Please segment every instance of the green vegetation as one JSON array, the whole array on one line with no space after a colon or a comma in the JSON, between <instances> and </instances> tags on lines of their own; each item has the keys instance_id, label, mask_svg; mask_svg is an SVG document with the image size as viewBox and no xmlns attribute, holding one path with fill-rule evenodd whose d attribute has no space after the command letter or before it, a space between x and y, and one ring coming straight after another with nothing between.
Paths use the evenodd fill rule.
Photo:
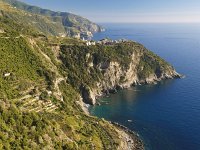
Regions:
<instances>
[{"instance_id":1,"label":"green vegetation","mask_svg":"<svg viewBox=\"0 0 200 150\"><path fill-rule=\"evenodd\" d=\"M146 49L138 43L129 41L117 44L88 46L82 41L74 38L64 38L52 36L61 32L65 32L68 25L76 31L81 22L83 22L83 26L89 23L76 16L69 14L58 13L36 7L29 6L25 4L10 0L9 3L23 10L16 9L0 0L0 75L0 149L69 149L73 150L84 149L111 149L109 150L117 149L122 143L117 128L103 119L99 119L88 115L83 111L83 106L81 98L82 87L87 89L96 87L97 82L103 80L106 67L112 62L118 62L123 70L127 70L130 64L133 60L132 56L134 53L137 57L138 76L142 79L144 79L153 73L159 74L161 72L171 66L159 57ZM64 19L64 26L59 24L60 19ZM70 22L72 20L78 20L77 24ZM121 77L119 82L124 82L125 78ZM24 10L28 10L36 14L32 14ZM38 23L32 25L34 21ZM52 24L52 20L56 22Z\"/></svg>"},{"instance_id":2,"label":"green vegetation","mask_svg":"<svg viewBox=\"0 0 200 150\"><path fill-rule=\"evenodd\" d=\"M104 62L110 62L115 61L120 63L122 67L126 68L129 64L131 61L131 57L130 57L134 50L134 49L130 47L130 44L134 44L132 43L126 43L122 44L118 44L111 46L105 46L101 45L93 46L86 46L75 44L77 45L62 45L61 48L61 59L66 68L66 72L68 72L68 81L72 86L78 90L81 86L86 86L93 87L95 83L103 78L103 70L102 73L99 69L99 64L103 63ZM91 67L87 64L90 64L91 62L94 66L95 67Z\"/></svg>"},{"instance_id":3,"label":"green vegetation","mask_svg":"<svg viewBox=\"0 0 200 150\"><path fill-rule=\"evenodd\" d=\"M170 66L167 62L155 54L150 51L144 51L144 53L140 60L139 67L138 65L139 77L140 79L144 79L148 77L152 74L157 73L155 74L159 77L160 76L162 71L166 70L168 66Z\"/></svg>"},{"instance_id":4,"label":"green vegetation","mask_svg":"<svg viewBox=\"0 0 200 150\"><path fill-rule=\"evenodd\" d=\"M45 147L48 148L47 146L53 144L55 145L54 148L58 147L60 144L61 146L60 147L65 147L67 143L60 143L59 140L60 129L58 127L59 125L54 121L48 119L45 115L41 115L36 113L22 113L14 104L6 102L1 101L0 110L0 149L41 149Z\"/></svg>"},{"instance_id":5,"label":"green vegetation","mask_svg":"<svg viewBox=\"0 0 200 150\"><path fill-rule=\"evenodd\" d=\"M5 16L0 16L0 29L6 32L1 34L0 41L0 110L0 149L74 149L116 149L116 147L119 143L118 135L116 132L116 128L105 121L89 116L84 113L80 104L80 95L71 84L64 82L58 83L59 89L55 88L55 81L63 75L70 77L68 72L70 68L66 68L59 59L52 49L53 46L62 44L70 46L75 45L80 46L84 46L84 43L78 40L70 38L63 38L47 37L40 34L35 28L27 28L27 26ZM63 98L62 102L60 98L57 90L61 91ZM86 76L82 81L82 82L88 78ZM53 94L49 95L49 89Z\"/></svg>"},{"instance_id":6,"label":"green vegetation","mask_svg":"<svg viewBox=\"0 0 200 150\"><path fill-rule=\"evenodd\" d=\"M104 68L100 71L100 65L103 63L118 62L125 71L128 68L132 60L132 54L138 55L139 63L137 67L138 69L137 71L139 79L147 79L150 75L155 73L159 76L162 71L167 69L170 65L162 59L153 53L148 50L138 43L129 41L122 43L109 45L109 46L105 45L87 46L80 44L71 44L73 45L63 44L61 47L61 52L62 52L60 56L62 61L65 66L65 69L68 74L68 82L76 89L80 92L81 87L96 87L95 83L99 81L103 80ZM122 82L125 80L121 77L120 81ZM93 64L92 68L89 64Z\"/></svg>"},{"instance_id":7,"label":"green vegetation","mask_svg":"<svg viewBox=\"0 0 200 150\"><path fill-rule=\"evenodd\" d=\"M37 73L36 71L41 67L41 63L39 59L35 56L26 42L23 38L17 38L19 39L14 38L8 39L4 39L0 38L0 55L1 59L0 64L1 68L0 73L0 93L5 93L7 98L13 98L14 95L17 94L20 89L24 89L22 87L27 85L32 84L34 85L34 81L42 79ZM8 77L5 77L6 72L12 74ZM3 96L0 94L1 98Z\"/></svg>"}]
</instances>

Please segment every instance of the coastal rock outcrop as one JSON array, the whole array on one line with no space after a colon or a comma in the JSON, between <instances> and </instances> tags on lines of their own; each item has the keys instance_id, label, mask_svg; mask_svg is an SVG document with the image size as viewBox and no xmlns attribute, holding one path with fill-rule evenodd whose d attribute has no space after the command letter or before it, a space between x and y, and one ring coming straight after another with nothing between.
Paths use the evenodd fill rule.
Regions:
<instances>
[{"instance_id":1,"label":"coastal rock outcrop","mask_svg":"<svg viewBox=\"0 0 200 150\"><path fill-rule=\"evenodd\" d=\"M103 76L100 81L96 82L96 86L92 87L87 90L82 90L82 95L85 102L94 105L96 102L96 98L103 95L111 93L116 93L118 89L128 88L134 85L151 84L155 84L160 81L163 80L176 78L180 78L182 76L181 75L177 73L175 69L170 65L165 62L156 62L155 56L151 57L151 61L145 62L142 66L142 63L146 60L142 60L144 59L144 54L148 56L148 52L147 54L143 52L137 53L139 52L133 52L130 57L130 62L127 67L125 67L118 62L116 61L110 61L100 62L97 66L98 70L102 72ZM146 67L151 66L152 60L154 64L155 63L158 63L156 67L157 68L149 68L149 72Z\"/></svg>"},{"instance_id":2,"label":"coastal rock outcrop","mask_svg":"<svg viewBox=\"0 0 200 150\"><path fill-rule=\"evenodd\" d=\"M68 83L72 85L80 94L83 98L84 102L88 104L95 104L98 97L107 94L112 93L116 93L117 90L130 87L134 85L149 84L154 84L162 80L177 78L181 77L170 64L160 57L144 47L142 44L132 41L122 41L112 42L113 41L105 43L97 43L93 45L87 45L83 43L74 45L60 45L60 54L59 58L63 63L68 73Z\"/></svg>"}]
</instances>

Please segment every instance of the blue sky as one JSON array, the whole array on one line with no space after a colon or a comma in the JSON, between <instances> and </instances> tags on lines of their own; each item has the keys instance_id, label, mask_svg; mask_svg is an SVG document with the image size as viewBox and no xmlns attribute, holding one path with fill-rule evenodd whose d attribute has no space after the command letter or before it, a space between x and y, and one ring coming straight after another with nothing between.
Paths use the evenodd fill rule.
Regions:
<instances>
[{"instance_id":1,"label":"blue sky","mask_svg":"<svg viewBox=\"0 0 200 150\"><path fill-rule=\"evenodd\" d=\"M69 12L83 16L95 22L162 22L192 22L200 22L200 0L58 0L20 0L27 3L54 10L59 11L64 11Z\"/></svg>"}]
</instances>

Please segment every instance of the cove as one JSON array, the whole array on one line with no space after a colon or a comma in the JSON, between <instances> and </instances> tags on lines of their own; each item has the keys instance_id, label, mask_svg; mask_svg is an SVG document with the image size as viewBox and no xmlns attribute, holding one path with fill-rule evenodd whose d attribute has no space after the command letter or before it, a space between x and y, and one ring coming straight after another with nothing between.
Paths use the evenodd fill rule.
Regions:
<instances>
[{"instance_id":1,"label":"cove","mask_svg":"<svg viewBox=\"0 0 200 150\"><path fill-rule=\"evenodd\" d=\"M107 120L117 122L138 133L146 145L146 149L153 150L161 149L164 150L191 150L200 149L200 130L199 126L200 122L200 58L200 24L103 24L107 27L107 31L103 33L99 33L94 36L95 41L105 37L109 37L113 39L125 38L138 41L173 65L179 73L186 75L186 78L172 80L168 80L161 82L156 85L151 85L137 86L119 91L115 94L112 94L99 100L101 104L100 106L93 106L89 108L91 114L101 118L105 118Z\"/></svg>"}]
</instances>

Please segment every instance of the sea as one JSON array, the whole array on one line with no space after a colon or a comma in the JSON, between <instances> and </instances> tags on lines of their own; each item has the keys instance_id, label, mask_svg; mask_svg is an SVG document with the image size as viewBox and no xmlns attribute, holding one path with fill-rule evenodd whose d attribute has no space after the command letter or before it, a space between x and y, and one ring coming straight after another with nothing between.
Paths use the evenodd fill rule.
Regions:
<instances>
[{"instance_id":1,"label":"sea","mask_svg":"<svg viewBox=\"0 0 200 150\"><path fill-rule=\"evenodd\" d=\"M176 79L163 81L155 85L147 85L137 86L122 90L115 94L99 99L101 106L91 106L89 109L90 113L95 116L119 123L138 133L145 145L146 150L200 150L200 24L138 24L116 24L106 23L101 25L106 28L105 32L98 33L94 35L93 40L99 40L107 37L113 39L127 39L136 41L142 44L147 48L166 60L175 67L178 73L185 75L185 78L181 79Z\"/></svg>"}]
</instances>

